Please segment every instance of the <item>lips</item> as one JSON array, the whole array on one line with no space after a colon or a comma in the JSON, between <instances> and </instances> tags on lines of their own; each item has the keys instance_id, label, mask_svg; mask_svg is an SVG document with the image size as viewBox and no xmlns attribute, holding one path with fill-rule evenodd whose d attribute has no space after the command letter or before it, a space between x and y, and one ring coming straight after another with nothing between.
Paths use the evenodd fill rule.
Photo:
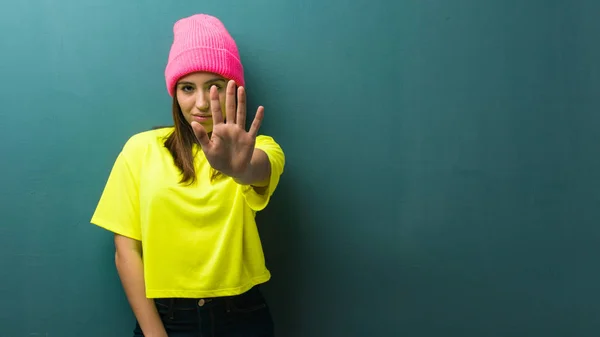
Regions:
<instances>
[{"instance_id":1,"label":"lips","mask_svg":"<svg viewBox=\"0 0 600 337\"><path fill-rule=\"evenodd\" d=\"M192 115L193 119L199 122L202 122L210 120L212 117L212 115Z\"/></svg>"}]
</instances>

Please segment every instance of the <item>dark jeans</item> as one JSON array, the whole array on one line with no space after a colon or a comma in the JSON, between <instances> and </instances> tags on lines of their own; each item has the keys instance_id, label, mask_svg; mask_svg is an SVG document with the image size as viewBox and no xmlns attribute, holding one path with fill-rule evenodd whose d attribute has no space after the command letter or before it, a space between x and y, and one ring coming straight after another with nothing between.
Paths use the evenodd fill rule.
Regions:
<instances>
[{"instance_id":1,"label":"dark jeans","mask_svg":"<svg viewBox=\"0 0 600 337\"><path fill-rule=\"evenodd\" d=\"M269 308L257 285L245 293L236 296L200 299L159 299L155 300L158 311L169 337L274 337L274 327ZM133 337L140 337L144 336L137 321Z\"/></svg>"}]
</instances>

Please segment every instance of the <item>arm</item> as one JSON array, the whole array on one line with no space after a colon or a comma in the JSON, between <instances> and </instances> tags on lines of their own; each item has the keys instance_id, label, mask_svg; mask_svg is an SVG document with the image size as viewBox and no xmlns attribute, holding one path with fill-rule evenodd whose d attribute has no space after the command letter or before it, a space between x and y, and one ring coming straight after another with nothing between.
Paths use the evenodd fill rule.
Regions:
<instances>
[{"instance_id":1,"label":"arm","mask_svg":"<svg viewBox=\"0 0 600 337\"><path fill-rule=\"evenodd\" d=\"M251 185L255 187L263 187L268 186L271 172L271 168L269 159L266 153L262 150L255 148L250 163L247 168L245 172L241 176L233 179L239 184L244 185Z\"/></svg>"},{"instance_id":2,"label":"arm","mask_svg":"<svg viewBox=\"0 0 600 337\"><path fill-rule=\"evenodd\" d=\"M116 267L127 297L129 302L136 317L145 336L150 337L167 337L166 331L158 314L154 301L145 297L145 283L143 271L142 251L141 242L121 235L115 234L115 245L116 249L115 258Z\"/></svg>"}]
</instances>

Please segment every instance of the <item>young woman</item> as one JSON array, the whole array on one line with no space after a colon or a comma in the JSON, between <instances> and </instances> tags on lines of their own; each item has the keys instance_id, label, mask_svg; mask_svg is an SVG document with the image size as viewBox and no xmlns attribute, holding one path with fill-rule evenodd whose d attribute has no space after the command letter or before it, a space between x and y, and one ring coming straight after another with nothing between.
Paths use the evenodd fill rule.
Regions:
<instances>
[{"instance_id":1,"label":"young woman","mask_svg":"<svg viewBox=\"0 0 600 337\"><path fill-rule=\"evenodd\" d=\"M179 20L173 27L174 38L165 72L168 93L173 97L172 114L175 126L135 134L127 141L115 162L91 222L114 233L116 267L126 295L137 321L133 335L150 337L235 336L273 336L273 324L268 307L258 287L271 278L266 266L254 214L266 207L284 169L285 158L281 147L270 137L257 134L264 115L264 107L259 107L250 129L246 131L246 98L243 69L236 44L222 23L213 16L199 14Z\"/></svg>"}]
</instances>

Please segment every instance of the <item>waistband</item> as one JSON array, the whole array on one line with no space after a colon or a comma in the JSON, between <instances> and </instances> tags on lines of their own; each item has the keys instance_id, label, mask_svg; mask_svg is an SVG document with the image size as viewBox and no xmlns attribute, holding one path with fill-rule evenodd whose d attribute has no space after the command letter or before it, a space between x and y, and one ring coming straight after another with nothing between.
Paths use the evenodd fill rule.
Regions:
<instances>
[{"instance_id":1,"label":"waistband","mask_svg":"<svg viewBox=\"0 0 600 337\"><path fill-rule=\"evenodd\" d=\"M242 294L229 296L202 298L158 298L153 300L157 306L168 308L171 310L196 310L198 307L203 308L203 307L207 308L222 305L227 305L232 301L245 298L256 298L263 297L259 289L259 285L256 285Z\"/></svg>"}]
</instances>

